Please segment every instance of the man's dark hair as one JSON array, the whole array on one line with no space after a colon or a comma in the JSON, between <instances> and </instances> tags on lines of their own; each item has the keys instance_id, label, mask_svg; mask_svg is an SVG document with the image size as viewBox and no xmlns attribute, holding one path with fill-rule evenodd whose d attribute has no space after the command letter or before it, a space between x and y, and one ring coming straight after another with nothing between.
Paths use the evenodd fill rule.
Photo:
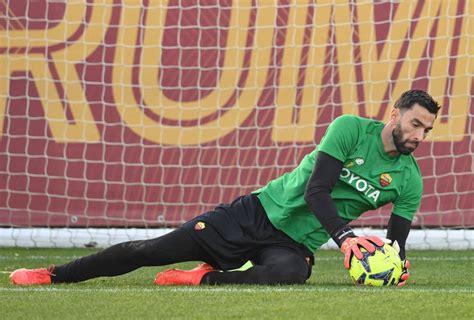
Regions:
<instances>
[{"instance_id":1,"label":"man's dark hair","mask_svg":"<svg viewBox=\"0 0 474 320\"><path fill-rule=\"evenodd\" d=\"M422 90L418 89L412 89L414 90L409 90L403 93L400 97L395 103L394 107L400 109L400 111L404 111L409 109L416 103L425 108L431 113L437 115L440 106L429 94Z\"/></svg>"}]
</instances>

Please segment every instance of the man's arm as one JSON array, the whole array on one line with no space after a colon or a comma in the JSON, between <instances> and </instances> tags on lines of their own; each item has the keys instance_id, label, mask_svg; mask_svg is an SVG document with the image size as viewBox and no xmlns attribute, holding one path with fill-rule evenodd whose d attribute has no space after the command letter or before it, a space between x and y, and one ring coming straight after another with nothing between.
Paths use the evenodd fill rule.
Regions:
<instances>
[{"instance_id":1,"label":"man's arm","mask_svg":"<svg viewBox=\"0 0 474 320\"><path fill-rule=\"evenodd\" d=\"M315 166L312 174L307 184L304 197L307 204L325 229L336 242L339 246L348 236L356 237L351 230L347 230L347 234L339 234L340 230L346 229L347 225L345 221L338 215L337 208L330 194L334 186L338 179L344 164L339 160L323 152L318 152Z\"/></svg>"},{"instance_id":2,"label":"man's arm","mask_svg":"<svg viewBox=\"0 0 474 320\"><path fill-rule=\"evenodd\" d=\"M391 217L388 224L387 233L387 238L391 240L393 245L398 251L403 264L403 271L398 282L397 286L403 286L406 284L410 274L409 272L410 264L409 260L406 257L405 246L407 237L409 233L411 226L411 221L392 213Z\"/></svg>"},{"instance_id":3,"label":"man's arm","mask_svg":"<svg viewBox=\"0 0 474 320\"><path fill-rule=\"evenodd\" d=\"M338 179L343 166L341 161L323 152L319 151L317 155L316 164L305 191L305 200L308 205L322 225L341 249L345 256L344 261L344 265L346 269L350 269L350 260L353 254L358 259L362 259L363 255L359 247L363 247L369 252L375 252L375 246L381 246L385 243L378 237L357 237L352 230L338 214L337 208L333 200L330 195L333 188Z\"/></svg>"},{"instance_id":4,"label":"man's arm","mask_svg":"<svg viewBox=\"0 0 474 320\"><path fill-rule=\"evenodd\" d=\"M405 246L407 237L411 227L411 222L416 212L420 206L423 189L423 182L418 169L414 172L412 172L405 184L403 192L394 202L394 206L392 210L392 214L388 225L387 236L388 238L397 243L400 248L399 253L403 263L403 271L397 286L403 286L407 283L410 273L409 274L410 262L406 257Z\"/></svg>"},{"instance_id":5,"label":"man's arm","mask_svg":"<svg viewBox=\"0 0 474 320\"><path fill-rule=\"evenodd\" d=\"M391 242L397 241L400 248L399 254L402 260L405 260L406 256L405 251L406 240L410 231L411 225L411 221L392 213L392 214L388 223L387 234L387 238L393 241Z\"/></svg>"}]
</instances>

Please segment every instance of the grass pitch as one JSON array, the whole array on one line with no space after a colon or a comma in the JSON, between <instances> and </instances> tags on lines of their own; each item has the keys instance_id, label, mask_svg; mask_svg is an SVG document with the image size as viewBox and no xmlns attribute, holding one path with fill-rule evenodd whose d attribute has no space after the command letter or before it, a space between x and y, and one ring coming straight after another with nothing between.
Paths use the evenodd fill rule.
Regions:
<instances>
[{"instance_id":1,"label":"grass pitch","mask_svg":"<svg viewBox=\"0 0 474 320\"><path fill-rule=\"evenodd\" d=\"M155 274L165 268L158 267L143 268L121 277L95 279L83 283L36 287L17 287L10 284L8 278L9 271L22 267L33 268L63 263L80 256L93 253L94 249L38 249L0 248L0 307L2 319L160 319L180 318L195 319L249 318L270 319L358 319L474 319L474 251L409 251L412 268L409 283L405 288L363 288L353 286L342 264L342 255L335 251L321 251L317 253L313 274L307 284L298 286L211 286L189 287L158 287L153 284ZM177 265L183 268L193 268L195 263Z\"/></svg>"}]
</instances>

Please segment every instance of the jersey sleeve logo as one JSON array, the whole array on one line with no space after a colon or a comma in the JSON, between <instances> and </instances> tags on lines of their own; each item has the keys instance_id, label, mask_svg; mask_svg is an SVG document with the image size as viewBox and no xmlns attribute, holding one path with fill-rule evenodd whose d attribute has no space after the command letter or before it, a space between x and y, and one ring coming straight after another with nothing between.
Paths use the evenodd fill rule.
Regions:
<instances>
[{"instance_id":1,"label":"jersey sleeve logo","mask_svg":"<svg viewBox=\"0 0 474 320\"><path fill-rule=\"evenodd\" d=\"M364 164L365 163L364 159L360 158L355 159L354 161L350 161L345 164L344 167L348 168L354 166L354 164L357 164L359 166Z\"/></svg>"},{"instance_id":2,"label":"jersey sleeve logo","mask_svg":"<svg viewBox=\"0 0 474 320\"><path fill-rule=\"evenodd\" d=\"M205 229L205 223L201 221L199 222L197 222L194 227L195 230L198 231Z\"/></svg>"},{"instance_id":3,"label":"jersey sleeve logo","mask_svg":"<svg viewBox=\"0 0 474 320\"><path fill-rule=\"evenodd\" d=\"M392 178L389 173L385 173L380 176L380 185L383 187L389 186L393 179Z\"/></svg>"}]
</instances>

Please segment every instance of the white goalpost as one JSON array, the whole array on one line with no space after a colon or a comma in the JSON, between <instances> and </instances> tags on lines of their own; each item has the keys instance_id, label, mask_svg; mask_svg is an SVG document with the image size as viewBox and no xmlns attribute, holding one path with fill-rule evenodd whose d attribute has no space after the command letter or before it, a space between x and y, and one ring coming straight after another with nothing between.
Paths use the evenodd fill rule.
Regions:
<instances>
[{"instance_id":1,"label":"white goalpost","mask_svg":"<svg viewBox=\"0 0 474 320\"><path fill-rule=\"evenodd\" d=\"M7 247L74 248L78 247L95 248L104 248L119 243L127 241L149 239L161 236L173 230L172 228L159 228L153 229L133 228L36 228L0 228L0 242L3 247ZM429 229L425 230L412 230L408 239L406 246L407 250L415 249L432 250L467 250L472 249L474 238L474 231L463 229L458 230L444 229ZM354 228L355 233L359 235L375 235L383 238L386 237L386 230L382 229L362 228ZM320 249L338 249L336 243L331 239L327 244L323 245Z\"/></svg>"},{"instance_id":2,"label":"white goalpost","mask_svg":"<svg viewBox=\"0 0 474 320\"><path fill-rule=\"evenodd\" d=\"M474 249L474 97L472 85L474 70L474 10L468 1L333 1L295 0L123 1L119 4L112 0L19 2L8 0L0 3L0 197L0 247L106 247L119 242L159 236L217 205L254 190L295 167L306 153L314 149L332 120L342 114L353 114L385 121L396 97L410 88L426 89L442 106L433 132L415 153L424 179L423 200L407 242L408 249ZM387 206L364 215L353 225L358 233L384 236L391 208ZM332 242L323 248L336 248Z\"/></svg>"}]
</instances>

